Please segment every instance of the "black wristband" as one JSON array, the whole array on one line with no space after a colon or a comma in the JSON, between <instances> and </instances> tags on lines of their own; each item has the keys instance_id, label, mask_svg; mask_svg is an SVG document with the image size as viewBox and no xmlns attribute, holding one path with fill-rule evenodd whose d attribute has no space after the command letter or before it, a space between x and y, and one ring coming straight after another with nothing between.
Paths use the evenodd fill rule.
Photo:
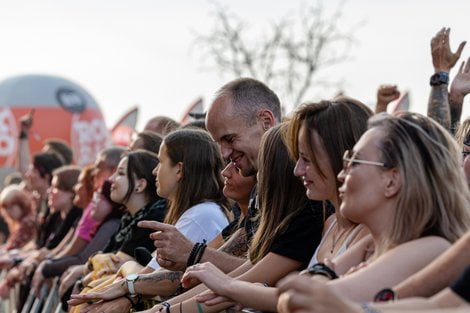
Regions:
<instances>
[{"instance_id":1,"label":"black wristband","mask_svg":"<svg viewBox=\"0 0 470 313\"><path fill-rule=\"evenodd\" d=\"M21 140L22 139L27 139L28 137L28 133L26 132L27 131L21 130L19 134L19 137L17 137Z\"/></svg>"},{"instance_id":2,"label":"black wristband","mask_svg":"<svg viewBox=\"0 0 470 313\"><path fill-rule=\"evenodd\" d=\"M131 308L135 308L134 307L135 304L130 296L126 294L126 295L123 296L128 300L129 300L130 304L131 304Z\"/></svg>"},{"instance_id":3,"label":"black wristband","mask_svg":"<svg viewBox=\"0 0 470 313\"><path fill-rule=\"evenodd\" d=\"M165 313L170 313L170 310L171 304L170 304L167 302L161 302L160 305L161 303L162 307L159 311L161 312L163 309L164 307L165 309Z\"/></svg>"},{"instance_id":4,"label":"black wristband","mask_svg":"<svg viewBox=\"0 0 470 313\"><path fill-rule=\"evenodd\" d=\"M187 268L188 267L194 264L195 258L196 258L200 243L196 243L193 247L190 254L188 258L187 264Z\"/></svg>"},{"instance_id":5,"label":"black wristband","mask_svg":"<svg viewBox=\"0 0 470 313\"><path fill-rule=\"evenodd\" d=\"M206 247L207 247L205 238L201 244L200 242L198 249L195 260L194 259L194 264L198 264L202 258L202 256L204 252Z\"/></svg>"},{"instance_id":6,"label":"black wristband","mask_svg":"<svg viewBox=\"0 0 470 313\"><path fill-rule=\"evenodd\" d=\"M316 263L308 269L308 272L312 275L321 275L326 277L330 279L330 280L337 279L338 277L336 273L331 269L323 263Z\"/></svg>"}]
</instances>

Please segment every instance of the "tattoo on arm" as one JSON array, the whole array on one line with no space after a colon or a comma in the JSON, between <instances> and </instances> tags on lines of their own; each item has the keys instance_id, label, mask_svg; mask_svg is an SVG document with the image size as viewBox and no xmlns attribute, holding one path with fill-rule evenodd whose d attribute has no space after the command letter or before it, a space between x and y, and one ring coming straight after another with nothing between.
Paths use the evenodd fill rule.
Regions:
<instances>
[{"instance_id":1,"label":"tattoo on arm","mask_svg":"<svg viewBox=\"0 0 470 313\"><path fill-rule=\"evenodd\" d=\"M248 249L248 246L247 237L244 229L240 229L239 231L235 232L229 240L222 246L220 250L226 253L239 257L246 257Z\"/></svg>"},{"instance_id":2,"label":"tattoo on arm","mask_svg":"<svg viewBox=\"0 0 470 313\"><path fill-rule=\"evenodd\" d=\"M448 130L450 130L451 125L450 110L449 105L447 85L444 84L439 86L431 86L431 93L429 98L428 109L428 117L432 118Z\"/></svg>"},{"instance_id":3,"label":"tattoo on arm","mask_svg":"<svg viewBox=\"0 0 470 313\"><path fill-rule=\"evenodd\" d=\"M183 272L177 271L179 272L167 271L160 272L162 271L148 274L140 275L139 280L143 281L156 283L162 281L167 280L171 282L180 281L183 274Z\"/></svg>"},{"instance_id":4,"label":"tattoo on arm","mask_svg":"<svg viewBox=\"0 0 470 313\"><path fill-rule=\"evenodd\" d=\"M449 98L450 113L451 123L451 131L454 135L456 131L458 129L461 117L463 101L459 99L459 100L455 99L450 93Z\"/></svg>"}]
</instances>

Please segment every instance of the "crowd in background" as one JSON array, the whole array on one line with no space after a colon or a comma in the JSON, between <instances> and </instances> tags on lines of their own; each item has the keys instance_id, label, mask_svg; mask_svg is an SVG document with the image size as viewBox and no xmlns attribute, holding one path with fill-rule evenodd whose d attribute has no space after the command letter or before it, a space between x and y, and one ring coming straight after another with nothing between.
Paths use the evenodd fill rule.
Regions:
<instances>
[{"instance_id":1,"label":"crowd in background","mask_svg":"<svg viewBox=\"0 0 470 313\"><path fill-rule=\"evenodd\" d=\"M235 310L296 312L469 312L470 305L470 118L460 120L464 98L470 91L470 58L462 62L456 76L450 79L449 73L461 57L465 42L453 53L449 43L449 29L443 28L431 41L433 67L427 116L409 112L386 113L387 106L400 95L397 86L385 85L378 89L376 107L372 110L360 101L343 95L331 99L301 104L289 116L281 116L281 102L275 92L262 82L251 78L238 78L223 85L217 92L203 119L182 126L168 117L158 116L148 121L143 132L136 133L128 147L109 147L99 153L94 163L82 168L74 165L72 150L64 141L53 139L45 141L42 151L30 156L28 139L34 120L31 114L20 119L18 172L8 176L0 196L0 211L6 226L4 243L0 247L0 268L6 273L0 284L0 298L15 298L18 312L30 305L27 298L44 296L57 278L59 304L56 312L128 312L203 313Z\"/></svg>"}]
</instances>

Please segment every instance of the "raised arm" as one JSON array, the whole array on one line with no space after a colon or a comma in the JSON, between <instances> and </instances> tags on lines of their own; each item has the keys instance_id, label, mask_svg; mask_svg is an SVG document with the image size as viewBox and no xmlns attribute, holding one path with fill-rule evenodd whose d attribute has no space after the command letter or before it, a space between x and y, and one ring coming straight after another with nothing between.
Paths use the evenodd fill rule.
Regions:
<instances>
[{"instance_id":1,"label":"raised arm","mask_svg":"<svg viewBox=\"0 0 470 313\"><path fill-rule=\"evenodd\" d=\"M23 178L28 168L30 161L29 135L33 122L34 108L30 113L20 118L20 132L18 140L19 141L18 152L18 171L22 174Z\"/></svg>"},{"instance_id":2,"label":"raised arm","mask_svg":"<svg viewBox=\"0 0 470 313\"><path fill-rule=\"evenodd\" d=\"M386 112L389 103L399 98L400 97L400 93L398 90L396 85L381 85L378 90L377 93L377 101L375 109L375 113L378 114L376 113Z\"/></svg>"},{"instance_id":3,"label":"raised arm","mask_svg":"<svg viewBox=\"0 0 470 313\"><path fill-rule=\"evenodd\" d=\"M458 60L466 43L465 41L461 43L455 53L451 52L449 40L450 28L443 28L431 39L431 51L434 70L435 74L431 78L431 92L428 104L428 116L434 119L444 127L449 130L451 129L451 117L448 96L449 73Z\"/></svg>"},{"instance_id":4,"label":"raised arm","mask_svg":"<svg viewBox=\"0 0 470 313\"><path fill-rule=\"evenodd\" d=\"M451 120L451 129L452 133L455 133L459 126L461 116L464 97L470 92L470 58L468 58L466 63L463 61L457 74L453 80L450 88L449 99L450 110Z\"/></svg>"}]
</instances>

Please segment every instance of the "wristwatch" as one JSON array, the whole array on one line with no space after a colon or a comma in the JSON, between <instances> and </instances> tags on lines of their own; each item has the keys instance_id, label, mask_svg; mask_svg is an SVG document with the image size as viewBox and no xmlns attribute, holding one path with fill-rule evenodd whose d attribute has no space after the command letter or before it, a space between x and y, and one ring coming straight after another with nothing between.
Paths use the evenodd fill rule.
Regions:
<instances>
[{"instance_id":1,"label":"wristwatch","mask_svg":"<svg viewBox=\"0 0 470 313\"><path fill-rule=\"evenodd\" d=\"M131 296L135 296L136 294L134 284L137 280L139 277L139 275L134 273L127 275L125 279L126 281L127 286L129 293Z\"/></svg>"},{"instance_id":2,"label":"wristwatch","mask_svg":"<svg viewBox=\"0 0 470 313\"><path fill-rule=\"evenodd\" d=\"M433 74L430 79L430 85L433 86L439 86L443 84L448 84L449 82L449 73L445 72L439 72L434 74Z\"/></svg>"}]
</instances>

